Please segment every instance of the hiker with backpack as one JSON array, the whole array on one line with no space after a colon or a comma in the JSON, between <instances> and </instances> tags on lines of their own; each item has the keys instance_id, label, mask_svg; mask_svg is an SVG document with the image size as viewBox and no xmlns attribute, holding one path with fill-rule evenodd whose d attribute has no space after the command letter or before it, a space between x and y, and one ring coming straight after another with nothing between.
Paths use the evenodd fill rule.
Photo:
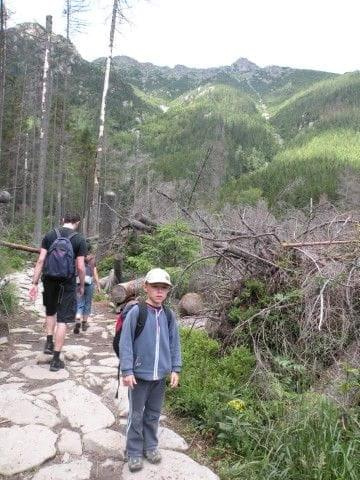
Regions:
<instances>
[{"instance_id":1,"label":"hiker with backpack","mask_svg":"<svg viewBox=\"0 0 360 480\"><path fill-rule=\"evenodd\" d=\"M80 325L82 331L86 331L88 327L88 318L91 312L92 301L94 290L94 281L98 292L101 290L96 265L95 256L91 253L92 249L90 241L86 241L87 250L87 254L85 257L85 279L84 294L77 299L77 309L75 326L73 331L75 335L80 333ZM79 285L80 281L79 276L77 276L77 282Z\"/></svg>"},{"instance_id":2,"label":"hiker with backpack","mask_svg":"<svg viewBox=\"0 0 360 480\"><path fill-rule=\"evenodd\" d=\"M38 283L42 274L43 289L43 302L46 312L46 324L47 338L43 353L53 355L50 363L50 371L57 371L64 367L64 363L60 358L60 353L64 343L67 324L74 322L77 308L77 292L81 297L84 292L85 271L84 258L86 254L86 243L84 237L76 231L80 223L80 215L71 213L64 215L62 227L56 228L46 234L42 241L40 252L34 271L32 286L29 293L31 299L36 300L38 293ZM77 270L80 281L77 289L75 271Z\"/></svg>"},{"instance_id":3,"label":"hiker with backpack","mask_svg":"<svg viewBox=\"0 0 360 480\"><path fill-rule=\"evenodd\" d=\"M164 401L166 377L170 374L170 385L173 389L178 386L181 367L181 357L179 333L175 313L163 305L172 285L169 274L160 268L154 268L146 274L144 288L147 296L145 304L135 305L127 312L121 329L119 351L120 367L123 378L123 385L128 387L129 405L129 413L126 434L126 454L129 470L133 472L143 469L143 456L151 463L155 464L161 462L161 455L158 449L158 441L157 434L161 410Z\"/></svg>"}]
</instances>

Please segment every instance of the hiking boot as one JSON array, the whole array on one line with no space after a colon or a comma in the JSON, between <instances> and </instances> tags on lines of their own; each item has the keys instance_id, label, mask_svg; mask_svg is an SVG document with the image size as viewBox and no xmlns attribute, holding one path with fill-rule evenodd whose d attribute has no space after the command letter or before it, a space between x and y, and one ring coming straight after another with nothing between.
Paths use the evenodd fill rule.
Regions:
<instances>
[{"instance_id":1,"label":"hiking boot","mask_svg":"<svg viewBox=\"0 0 360 480\"><path fill-rule=\"evenodd\" d=\"M74 334L79 334L80 332L80 323L76 323L74 328L73 331Z\"/></svg>"},{"instance_id":2,"label":"hiking boot","mask_svg":"<svg viewBox=\"0 0 360 480\"><path fill-rule=\"evenodd\" d=\"M44 353L47 354L52 355L54 351L54 344L52 340L48 340L47 338L46 343L44 349Z\"/></svg>"},{"instance_id":3,"label":"hiking boot","mask_svg":"<svg viewBox=\"0 0 360 480\"><path fill-rule=\"evenodd\" d=\"M145 451L144 454L145 458L147 459L149 463L156 464L161 462L162 458L161 453L158 451L160 450L147 450L149 451Z\"/></svg>"},{"instance_id":4,"label":"hiking boot","mask_svg":"<svg viewBox=\"0 0 360 480\"><path fill-rule=\"evenodd\" d=\"M85 331L89 328L88 322L86 321L82 321L81 324L82 331L86 332Z\"/></svg>"},{"instance_id":5,"label":"hiking boot","mask_svg":"<svg viewBox=\"0 0 360 480\"><path fill-rule=\"evenodd\" d=\"M141 470L143 467L143 461L141 457L128 457L127 462L128 460L128 467L131 473L132 472L133 472Z\"/></svg>"},{"instance_id":6,"label":"hiking boot","mask_svg":"<svg viewBox=\"0 0 360 480\"><path fill-rule=\"evenodd\" d=\"M59 359L55 359L53 358L50 363L50 371L55 372L65 367L65 365L63 361Z\"/></svg>"}]
</instances>

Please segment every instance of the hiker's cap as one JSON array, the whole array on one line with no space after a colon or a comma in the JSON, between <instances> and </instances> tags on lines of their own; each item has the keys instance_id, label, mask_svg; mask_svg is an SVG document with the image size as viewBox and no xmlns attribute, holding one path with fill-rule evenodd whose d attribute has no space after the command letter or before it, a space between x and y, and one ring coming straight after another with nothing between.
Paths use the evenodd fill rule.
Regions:
<instances>
[{"instance_id":1,"label":"hiker's cap","mask_svg":"<svg viewBox=\"0 0 360 480\"><path fill-rule=\"evenodd\" d=\"M172 286L172 283L171 283L169 274L164 270L159 268L154 268L148 272L145 278L145 282L151 284L160 283Z\"/></svg>"}]
</instances>

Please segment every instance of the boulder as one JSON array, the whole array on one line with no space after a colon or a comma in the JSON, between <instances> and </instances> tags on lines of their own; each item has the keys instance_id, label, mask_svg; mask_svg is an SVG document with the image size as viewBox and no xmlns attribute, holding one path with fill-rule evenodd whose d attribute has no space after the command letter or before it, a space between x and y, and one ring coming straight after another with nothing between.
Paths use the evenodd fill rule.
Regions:
<instances>
[{"instance_id":1,"label":"boulder","mask_svg":"<svg viewBox=\"0 0 360 480\"><path fill-rule=\"evenodd\" d=\"M52 465L43 468L32 477L32 480L86 480L90 479L90 475L91 471L92 463L86 459L81 459L83 460L79 460L67 463Z\"/></svg>"},{"instance_id":2,"label":"boulder","mask_svg":"<svg viewBox=\"0 0 360 480\"><path fill-rule=\"evenodd\" d=\"M83 442L85 451L91 452L101 456L105 458L111 457L119 459L123 459L123 454L125 449L126 441L125 436L118 432L110 429L104 429L87 433L83 437Z\"/></svg>"},{"instance_id":3,"label":"boulder","mask_svg":"<svg viewBox=\"0 0 360 480\"><path fill-rule=\"evenodd\" d=\"M60 434L60 438L57 446L59 453L67 453L75 455L82 455L82 446L81 439L79 433L69 430L63 429Z\"/></svg>"},{"instance_id":4,"label":"boulder","mask_svg":"<svg viewBox=\"0 0 360 480\"><path fill-rule=\"evenodd\" d=\"M195 293L186 293L181 299L179 303L179 308L180 314L185 315L197 315L201 313L204 307L202 298L199 294Z\"/></svg>"}]
</instances>

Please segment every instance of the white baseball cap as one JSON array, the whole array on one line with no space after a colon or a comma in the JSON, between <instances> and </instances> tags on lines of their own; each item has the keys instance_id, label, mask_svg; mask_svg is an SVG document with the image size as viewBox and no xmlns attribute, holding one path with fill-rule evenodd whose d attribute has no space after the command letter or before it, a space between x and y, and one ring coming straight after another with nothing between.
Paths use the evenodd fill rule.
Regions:
<instances>
[{"instance_id":1,"label":"white baseball cap","mask_svg":"<svg viewBox=\"0 0 360 480\"><path fill-rule=\"evenodd\" d=\"M172 285L169 274L164 270L159 268L154 268L147 273L145 278L145 282L151 284L160 283L172 286Z\"/></svg>"}]
</instances>

